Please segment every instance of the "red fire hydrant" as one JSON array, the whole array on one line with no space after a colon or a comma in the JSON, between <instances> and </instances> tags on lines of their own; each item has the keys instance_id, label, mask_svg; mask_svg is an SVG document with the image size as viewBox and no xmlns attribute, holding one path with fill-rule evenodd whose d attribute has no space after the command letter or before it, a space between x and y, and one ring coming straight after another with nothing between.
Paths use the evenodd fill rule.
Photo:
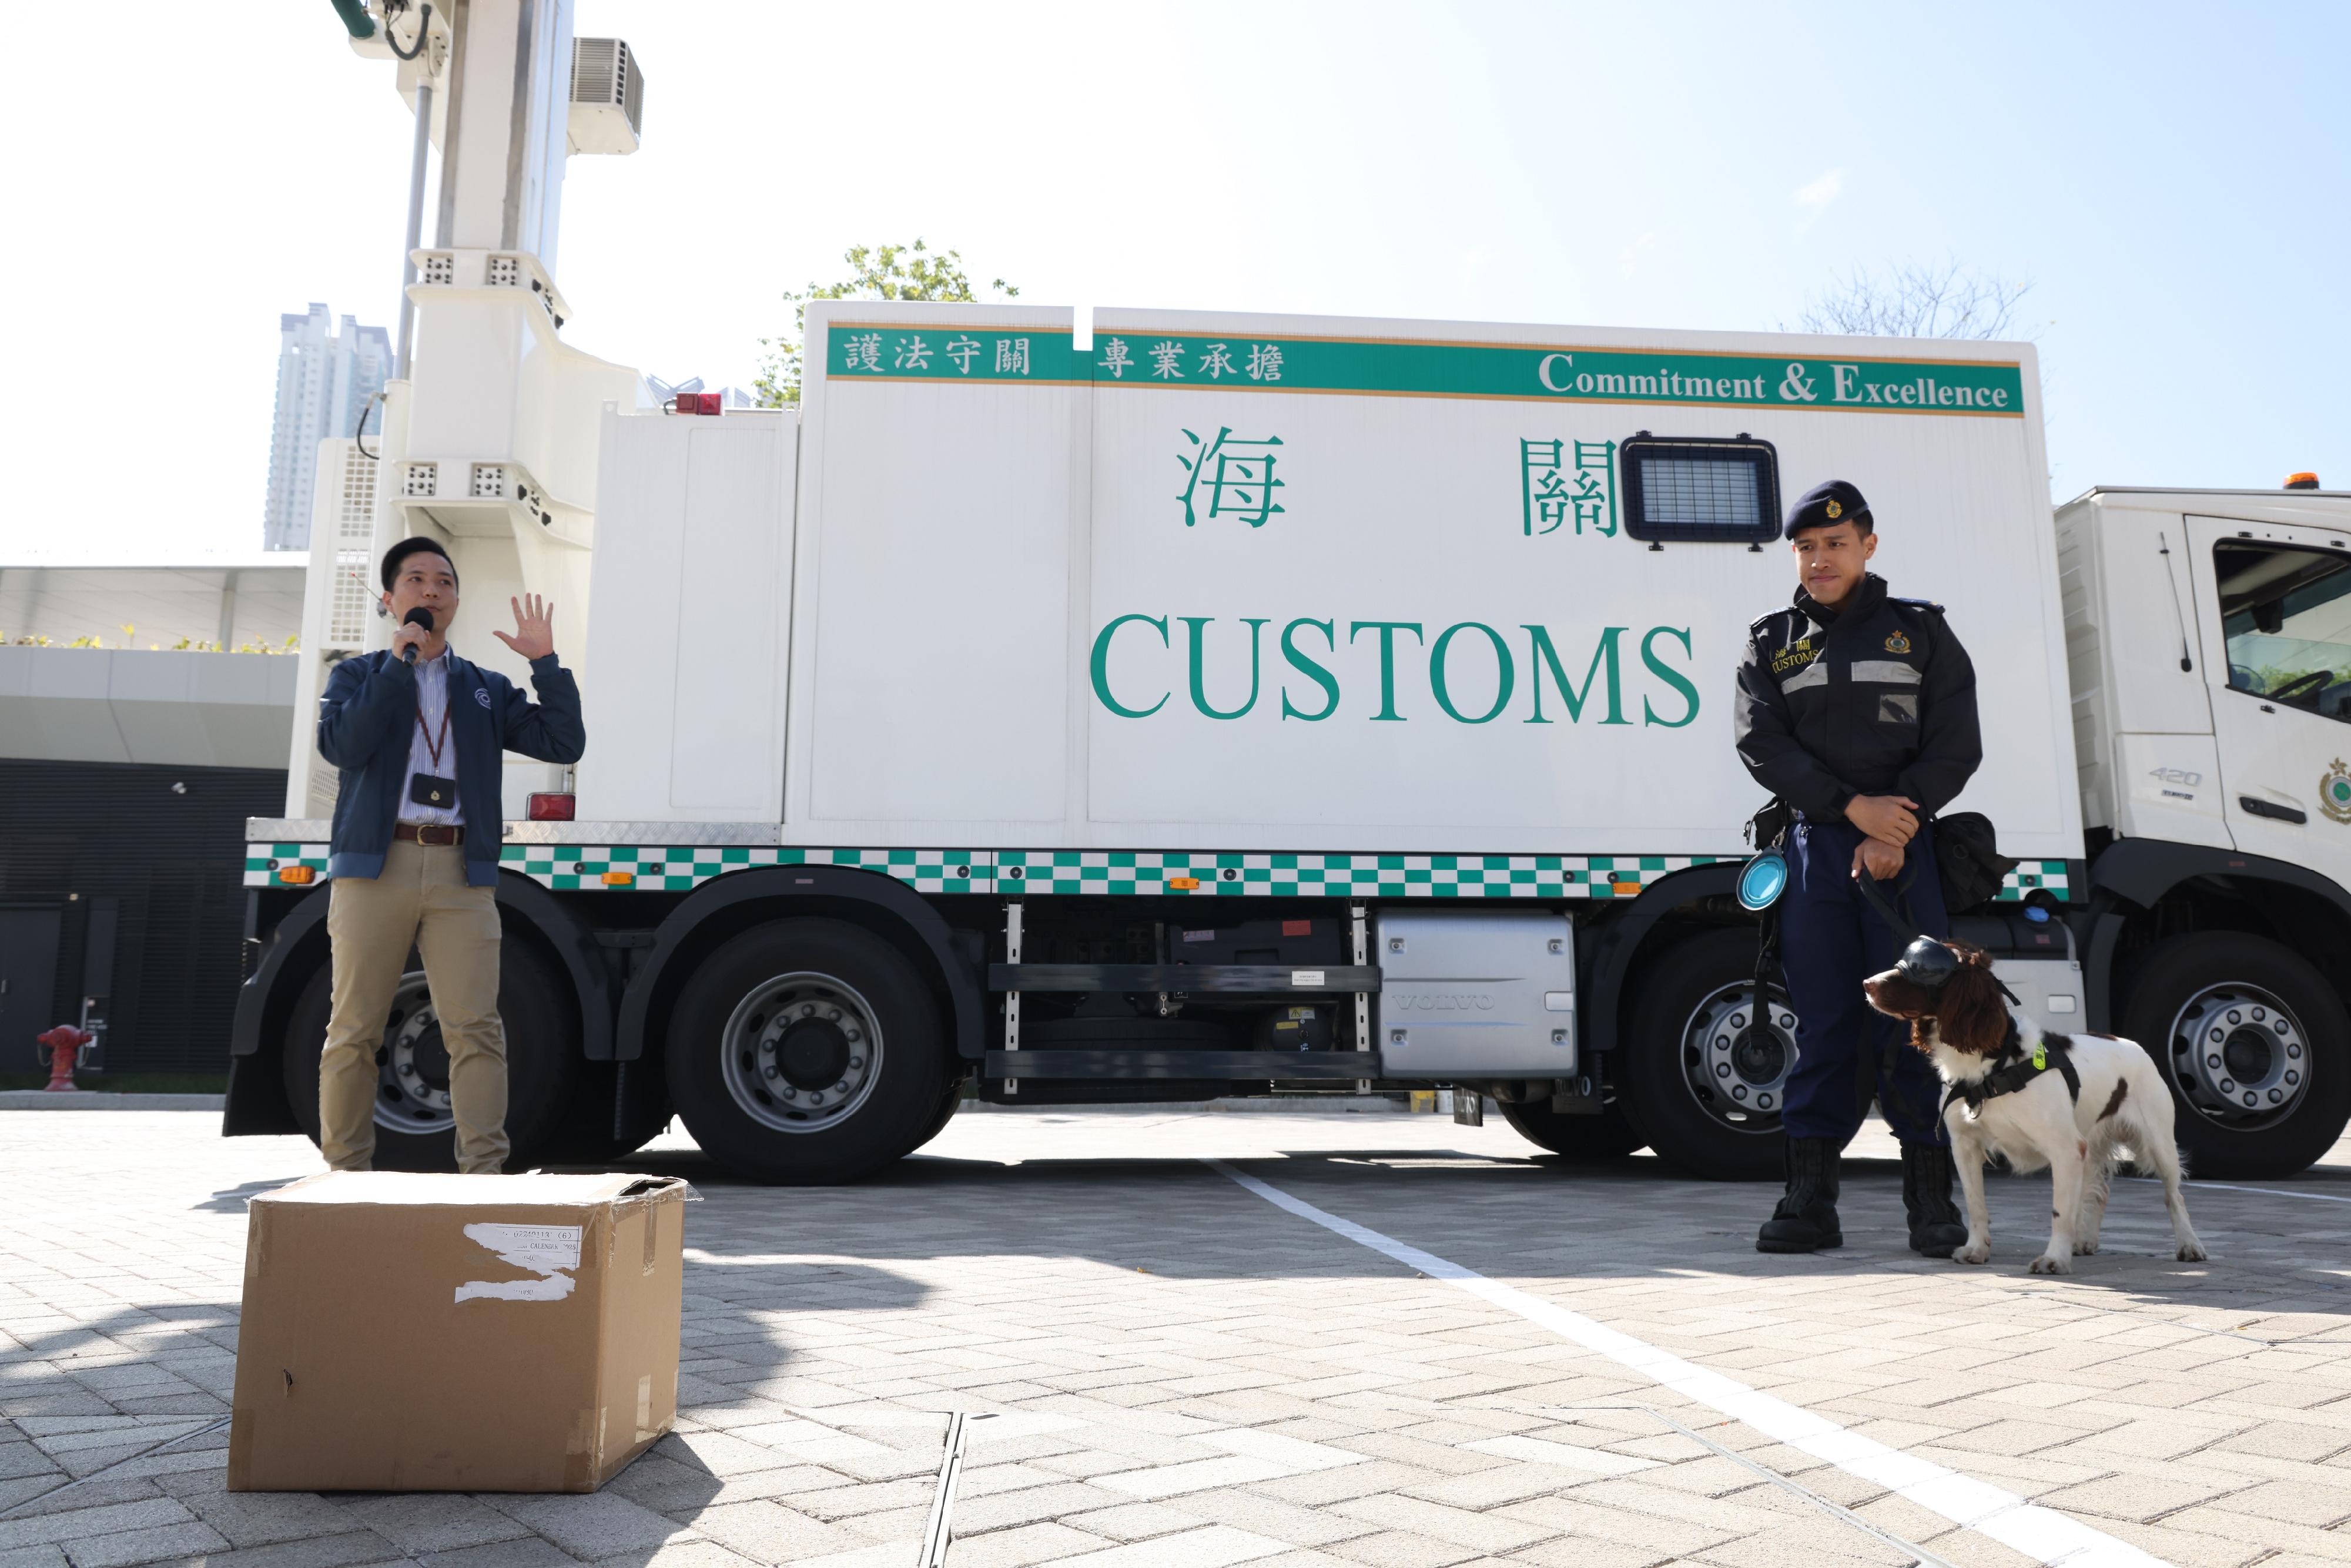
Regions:
<instances>
[{"instance_id":1,"label":"red fire hydrant","mask_svg":"<svg viewBox=\"0 0 2351 1568\"><path fill-rule=\"evenodd\" d=\"M73 1074L78 1050L96 1039L91 1032L69 1024L60 1024L37 1037L37 1042L49 1050L52 1055L51 1078L46 1088L50 1092L74 1092L77 1088Z\"/></svg>"}]
</instances>

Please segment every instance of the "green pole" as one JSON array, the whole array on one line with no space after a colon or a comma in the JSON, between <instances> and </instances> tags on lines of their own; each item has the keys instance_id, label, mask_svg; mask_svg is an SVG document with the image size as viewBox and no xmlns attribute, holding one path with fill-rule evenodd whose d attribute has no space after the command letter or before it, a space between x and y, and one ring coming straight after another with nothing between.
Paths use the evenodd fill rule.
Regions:
<instances>
[{"instance_id":1,"label":"green pole","mask_svg":"<svg viewBox=\"0 0 2351 1568\"><path fill-rule=\"evenodd\" d=\"M366 13L364 0L330 0L352 39L363 40L375 37L376 24Z\"/></svg>"}]
</instances>

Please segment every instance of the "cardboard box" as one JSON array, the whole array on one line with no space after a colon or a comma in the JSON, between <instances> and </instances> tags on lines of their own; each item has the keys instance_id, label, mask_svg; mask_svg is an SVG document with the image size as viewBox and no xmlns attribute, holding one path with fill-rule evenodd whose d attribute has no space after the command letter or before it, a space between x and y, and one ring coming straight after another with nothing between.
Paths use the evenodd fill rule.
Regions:
<instances>
[{"instance_id":1,"label":"cardboard box","mask_svg":"<svg viewBox=\"0 0 2351 1568\"><path fill-rule=\"evenodd\" d=\"M594 1491L667 1431L674 1418L679 1355L684 1181L620 1175L459 1176L383 1172L321 1174L252 1200L227 1480L229 1490Z\"/></svg>"}]
</instances>

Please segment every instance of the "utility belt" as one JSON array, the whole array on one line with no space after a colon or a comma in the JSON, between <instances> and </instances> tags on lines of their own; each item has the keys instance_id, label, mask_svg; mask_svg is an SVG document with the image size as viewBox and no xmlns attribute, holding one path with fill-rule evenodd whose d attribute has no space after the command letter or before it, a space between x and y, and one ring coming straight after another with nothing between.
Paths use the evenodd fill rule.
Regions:
<instances>
[{"instance_id":1,"label":"utility belt","mask_svg":"<svg viewBox=\"0 0 2351 1568\"><path fill-rule=\"evenodd\" d=\"M397 822L392 836L397 841L434 847L462 845L465 839L465 830L462 824L430 824Z\"/></svg>"}]
</instances>

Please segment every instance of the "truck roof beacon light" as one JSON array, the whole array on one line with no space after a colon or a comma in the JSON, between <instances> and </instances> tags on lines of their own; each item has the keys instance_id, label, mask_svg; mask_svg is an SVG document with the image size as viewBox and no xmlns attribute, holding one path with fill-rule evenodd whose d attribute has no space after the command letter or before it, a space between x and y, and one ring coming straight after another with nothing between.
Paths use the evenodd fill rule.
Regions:
<instances>
[{"instance_id":1,"label":"truck roof beacon light","mask_svg":"<svg viewBox=\"0 0 2351 1568\"><path fill-rule=\"evenodd\" d=\"M1765 851L1752 857L1741 870L1737 885L1737 895L1741 906L1750 912L1760 913L1774 904L1784 891L1788 879L1788 871L1783 852L1775 849Z\"/></svg>"},{"instance_id":2,"label":"truck roof beacon light","mask_svg":"<svg viewBox=\"0 0 2351 1568\"><path fill-rule=\"evenodd\" d=\"M2292 490L2306 489L2314 490L2321 488L2318 476L2314 472L2304 471L2289 474L2283 487Z\"/></svg>"}]
</instances>

